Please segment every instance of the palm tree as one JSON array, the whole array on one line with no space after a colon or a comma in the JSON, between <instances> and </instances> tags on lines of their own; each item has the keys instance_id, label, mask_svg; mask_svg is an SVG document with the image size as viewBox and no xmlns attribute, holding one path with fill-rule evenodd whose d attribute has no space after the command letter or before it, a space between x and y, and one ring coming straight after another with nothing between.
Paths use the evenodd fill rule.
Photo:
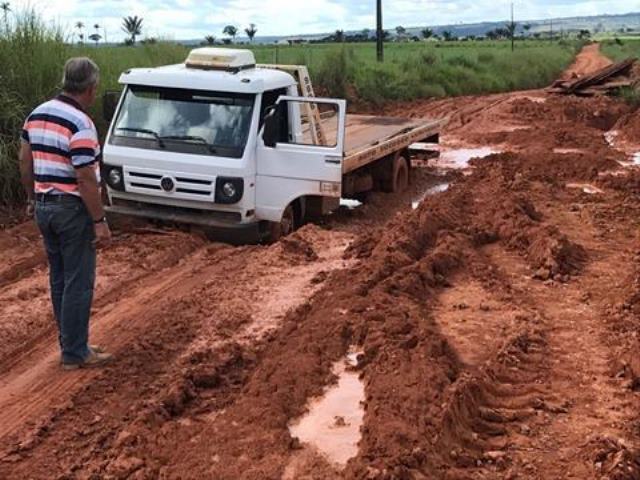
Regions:
<instances>
[{"instance_id":1,"label":"palm tree","mask_svg":"<svg viewBox=\"0 0 640 480\"><path fill-rule=\"evenodd\" d=\"M142 26L143 18L136 16L129 16L123 18L122 30L130 36L129 44L135 45L136 37L142 33Z\"/></svg>"},{"instance_id":2,"label":"palm tree","mask_svg":"<svg viewBox=\"0 0 640 480\"><path fill-rule=\"evenodd\" d=\"M251 23L248 28L245 29L245 32L249 38L252 44L257 31L257 28L255 24Z\"/></svg>"},{"instance_id":3,"label":"palm tree","mask_svg":"<svg viewBox=\"0 0 640 480\"><path fill-rule=\"evenodd\" d=\"M232 38L234 42L236 37L238 33L238 28L232 25L226 25L223 30L223 34L227 35Z\"/></svg>"},{"instance_id":4,"label":"palm tree","mask_svg":"<svg viewBox=\"0 0 640 480\"><path fill-rule=\"evenodd\" d=\"M433 31L433 30L429 28L426 28L422 30L421 33L424 39L428 39L432 37L434 32Z\"/></svg>"},{"instance_id":5,"label":"palm tree","mask_svg":"<svg viewBox=\"0 0 640 480\"><path fill-rule=\"evenodd\" d=\"M1 3L0 4L0 9L2 9L3 13L4 20L5 30L8 31L8 15L10 11L11 13L10 3L8 2L3 2Z\"/></svg>"},{"instance_id":6,"label":"palm tree","mask_svg":"<svg viewBox=\"0 0 640 480\"><path fill-rule=\"evenodd\" d=\"M212 35L207 35L206 37L205 35L205 40L206 44L211 46L214 45L215 45L216 37Z\"/></svg>"},{"instance_id":7,"label":"palm tree","mask_svg":"<svg viewBox=\"0 0 640 480\"><path fill-rule=\"evenodd\" d=\"M88 37L89 39L95 42L97 48L99 42L102 38L102 37L99 33L95 32L97 33L92 34Z\"/></svg>"},{"instance_id":8,"label":"palm tree","mask_svg":"<svg viewBox=\"0 0 640 480\"><path fill-rule=\"evenodd\" d=\"M339 43L340 43L344 42L345 38L345 35L343 30L336 30L335 35L335 41Z\"/></svg>"},{"instance_id":9,"label":"palm tree","mask_svg":"<svg viewBox=\"0 0 640 480\"><path fill-rule=\"evenodd\" d=\"M452 41L454 38L454 36L452 32L448 30L444 30L442 34L445 41Z\"/></svg>"},{"instance_id":10,"label":"palm tree","mask_svg":"<svg viewBox=\"0 0 640 480\"><path fill-rule=\"evenodd\" d=\"M78 33L79 43L83 43L84 37L83 31L84 25L85 24L81 21L77 21L75 25L75 27L78 31Z\"/></svg>"},{"instance_id":11,"label":"palm tree","mask_svg":"<svg viewBox=\"0 0 640 480\"><path fill-rule=\"evenodd\" d=\"M397 36L404 36L406 33L406 28L402 26L397 26L396 29Z\"/></svg>"}]
</instances>

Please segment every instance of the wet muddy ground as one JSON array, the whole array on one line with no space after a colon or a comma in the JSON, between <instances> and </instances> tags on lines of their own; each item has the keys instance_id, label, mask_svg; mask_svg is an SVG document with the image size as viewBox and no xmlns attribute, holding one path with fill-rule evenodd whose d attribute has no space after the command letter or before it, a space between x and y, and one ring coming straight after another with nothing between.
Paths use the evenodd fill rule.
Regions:
<instances>
[{"instance_id":1,"label":"wet muddy ground","mask_svg":"<svg viewBox=\"0 0 640 480\"><path fill-rule=\"evenodd\" d=\"M118 355L114 363L101 371L60 372L47 296L46 264L33 226L26 223L0 230L0 478L71 479L568 479L640 479L640 170L632 161L640 143L635 113L617 100L549 96L544 90L392 106L389 113L451 117L443 139L441 159L417 162L410 191L403 195L372 194L361 204L346 201L336 213L307 226L275 245L234 247L209 242L195 234L144 227L122 229L111 247L101 251L92 338ZM592 47L577 60L575 70L588 69L604 61Z\"/></svg>"}]
</instances>

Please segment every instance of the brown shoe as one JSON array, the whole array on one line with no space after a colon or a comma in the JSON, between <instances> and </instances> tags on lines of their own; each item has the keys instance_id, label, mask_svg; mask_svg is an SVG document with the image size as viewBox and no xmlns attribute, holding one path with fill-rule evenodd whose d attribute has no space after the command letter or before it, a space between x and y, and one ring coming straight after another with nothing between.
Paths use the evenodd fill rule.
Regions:
<instances>
[{"instance_id":1,"label":"brown shoe","mask_svg":"<svg viewBox=\"0 0 640 480\"><path fill-rule=\"evenodd\" d=\"M96 345L89 345L90 350L96 353L106 353L105 349L100 346Z\"/></svg>"},{"instance_id":2,"label":"brown shoe","mask_svg":"<svg viewBox=\"0 0 640 480\"><path fill-rule=\"evenodd\" d=\"M65 370L74 370L84 368L95 368L103 366L111 361L113 357L111 354L104 352L99 352L92 350L90 354L83 362L79 363L63 363L62 368Z\"/></svg>"}]
</instances>

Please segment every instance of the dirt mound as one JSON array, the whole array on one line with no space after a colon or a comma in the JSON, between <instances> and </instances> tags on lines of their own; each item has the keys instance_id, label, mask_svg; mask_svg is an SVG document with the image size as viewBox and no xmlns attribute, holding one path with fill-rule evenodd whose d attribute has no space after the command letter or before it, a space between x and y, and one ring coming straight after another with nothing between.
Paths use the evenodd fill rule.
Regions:
<instances>
[{"instance_id":1,"label":"dirt mound","mask_svg":"<svg viewBox=\"0 0 640 480\"><path fill-rule=\"evenodd\" d=\"M313 247L311 242L305 237L309 236L309 232L310 228L304 227L308 230L301 230L283 239L277 244L277 248L281 248L281 257L288 259L292 262L309 262L317 260L318 256Z\"/></svg>"},{"instance_id":2,"label":"dirt mound","mask_svg":"<svg viewBox=\"0 0 640 480\"><path fill-rule=\"evenodd\" d=\"M535 277L544 280L552 278L560 278L565 281L568 280L568 275L578 272L582 269L587 258L587 253L583 247L572 242L555 227L549 227L537 231L529 247L529 258L533 266L536 270Z\"/></svg>"},{"instance_id":3,"label":"dirt mound","mask_svg":"<svg viewBox=\"0 0 640 480\"><path fill-rule=\"evenodd\" d=\"M640 146L640 116L638 110L636 109L629 112L618 120L616 124L612 127L612 131L618 132L618 136L617 140L620 140L634 146Z\"/></svg>"},{"instance_id":4,"label":"dirt mound","mask_svg":"<svg viewBox=\"0 0 640 480\"><path fill-rule=\"evenodd\" d=\"M521 119L525 119L531 122L544 122L568 124L574 129L579 125L603 131L609 131L622 116L628 113L629 108L623 104L607 97L601 97L590 99L575 97L563 97L552 102L548 101L537 101L526 97L511 101L511 113Z\"/></svg>"}]
</instances>

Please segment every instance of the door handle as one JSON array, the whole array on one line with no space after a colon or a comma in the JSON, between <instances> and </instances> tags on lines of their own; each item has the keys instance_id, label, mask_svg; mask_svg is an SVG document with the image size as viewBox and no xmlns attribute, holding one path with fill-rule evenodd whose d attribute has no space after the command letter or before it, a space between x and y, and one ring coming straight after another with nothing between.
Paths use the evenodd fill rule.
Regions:
<instances>
[{"instance_id":1,"label":"door handle","mask_svg":"<svg viewBox=\"0 0 640 480\"><path fill-rule=\"evenodd\" d=\"M328 163L340 165L342 162L342 157L340 156L326 156L325 159L325 163Z\"/></svg>"}]
</instances>

